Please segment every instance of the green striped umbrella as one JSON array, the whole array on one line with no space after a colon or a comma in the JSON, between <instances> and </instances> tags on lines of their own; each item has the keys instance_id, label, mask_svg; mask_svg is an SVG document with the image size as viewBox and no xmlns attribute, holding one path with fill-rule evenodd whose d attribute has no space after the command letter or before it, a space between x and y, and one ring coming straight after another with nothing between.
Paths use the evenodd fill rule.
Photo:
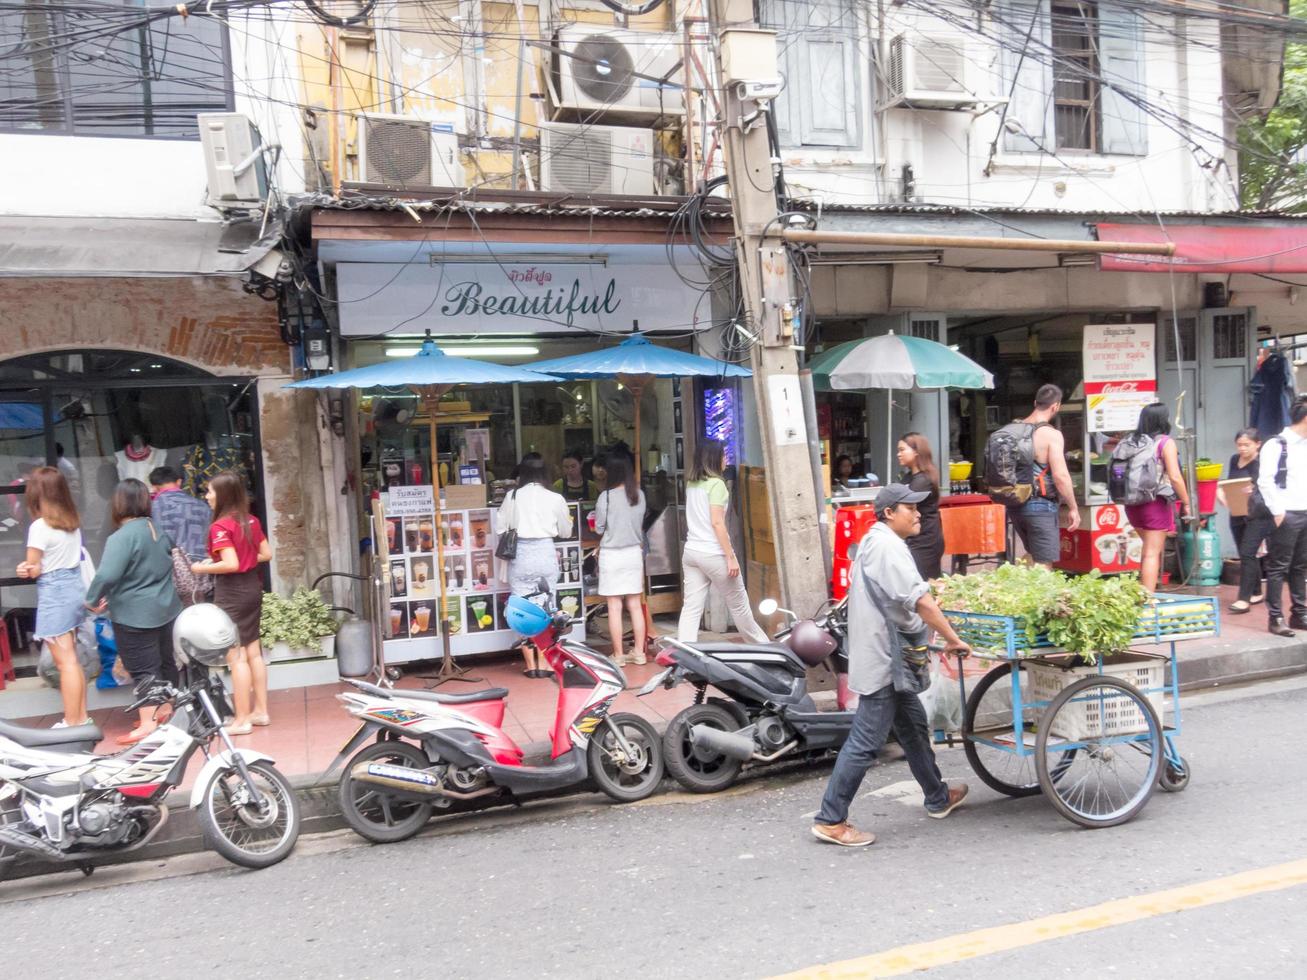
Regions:
<instances>
[{"instance_id":1,"label":"green striped umbrella","mask_svg":"<svg viewBox=\"0 0 1307 980\"><path fill-rule=\"evenodd\" d=\"M974 389L994 387L992 375L970 359L943 344L923 338L891 334L841 344L815 357L809 364L818 390L859 390L872 388L897 390Z\"/></svg>"},{"instance_id":2,"label":"green striped umbrella","mask_svg":"<svg viewBox=\"0 0 1307 980\"><path fill-rule=\"evenodd\" d=\"M993 376L978 364L947 346L928 339L891 334L844 343L820 354L808 364L817 390L842 390L887 389L886 432L886 483L893 471L892 390L922 391L950 388L965 389L993 388Z\"/></svg>"}]
</instances>

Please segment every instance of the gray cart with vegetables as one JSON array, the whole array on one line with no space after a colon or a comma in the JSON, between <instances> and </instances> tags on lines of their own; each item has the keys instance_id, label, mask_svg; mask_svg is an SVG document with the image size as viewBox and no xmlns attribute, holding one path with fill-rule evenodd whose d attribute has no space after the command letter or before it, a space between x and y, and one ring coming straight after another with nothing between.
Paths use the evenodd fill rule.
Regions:
<instances>
[{"instance_id":1,"label":"gray cart with vegetables","mask_svg":"<svg viewBox=\"0 0 1307 980\"><path fill-rule=\"evenodd\" d=\"M1077 824L1092 828L1115 826L1131 819L1145 806L1157 786L1172 793L1186 788L1191 770L1175 744L1181 730L1176 643L1219 633L1219 608L1212 597L1158 595L1140 610L1127 651L1102 655L1071 652L1054 644L1048 635L1034 632L1018 617L945 610L951 624L978 655L998 662L970 687L959 664L958 676L964 707L961 736L969 764L988 786L1013 798L1043 793L1060 813ZM1139 645L1163 645L1170 653L1133 649Z\"/></svg>"}]
</instances>

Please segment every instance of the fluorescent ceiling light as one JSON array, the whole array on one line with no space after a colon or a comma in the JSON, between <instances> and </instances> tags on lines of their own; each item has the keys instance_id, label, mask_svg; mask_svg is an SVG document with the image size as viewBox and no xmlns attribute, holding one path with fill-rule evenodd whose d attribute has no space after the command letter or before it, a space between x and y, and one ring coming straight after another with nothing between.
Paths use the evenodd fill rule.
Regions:
<instances>
[{"instance_id":1,"label":"fluorescent ceiling light","mask_svg":"<svg viewBox=\"0 0 1307 980\"><path fill-rule=\"evenodd\" d=\"M461 357L505 357L534 356L539 353L539 347L531 345L485 345L481 346L440 347L441 351L448 356ZM413 357L420 352L421 347L392 347L385 350L386 357Z\"/></svg>"},{"instance_id":2,"label":"fluorescent ceiling light","mask_svg":"<svg viewBox=\"0 0 1307 980\"><path fill-rule=\"evenodd\" d=\"M893 251L880 253L852 252L847 253L827 252L809 259L811 265L834 266L890 265L905 264L939 264L942 260L942 250L930 251Z\"/></svg>"}]
</instances>

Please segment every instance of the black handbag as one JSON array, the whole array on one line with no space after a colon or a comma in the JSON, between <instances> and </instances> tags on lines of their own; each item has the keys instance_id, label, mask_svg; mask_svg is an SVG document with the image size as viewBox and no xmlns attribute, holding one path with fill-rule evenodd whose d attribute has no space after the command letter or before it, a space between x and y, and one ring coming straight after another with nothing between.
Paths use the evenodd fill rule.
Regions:
<instances>
[{"instance_id":1,"label":"black handbag","mask_svg":"<svg viewBox=\"0 0 1307 980\"><path fill-rule=\"evenodd\" d=\"M512 560L516 558L517 551L518 535L516 528L510 527L499 535L495 551L495 556L503 560ZM512 518L515 524L515 492L510 492L509 497L514 503L514 508Z\"/></svg>"}]
</instances>

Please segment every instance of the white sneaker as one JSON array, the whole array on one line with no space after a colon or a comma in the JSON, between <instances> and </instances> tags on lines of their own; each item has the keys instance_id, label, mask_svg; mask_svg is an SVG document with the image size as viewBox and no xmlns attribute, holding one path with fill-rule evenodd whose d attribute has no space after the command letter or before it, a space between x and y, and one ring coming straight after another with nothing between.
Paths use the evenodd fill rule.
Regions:
<instances>
[{"instance_id":1,"label":"white sneaker","mask_svg":"<svg viewBox=\"0 0 1307 980\"><path fill-rule=\"evenodd\" d=\"M52 725L52 729L61 729L70 727L66 721L61 719L61 720L57 722Z\"/></svg>"},{"instance_id":2,"label":"white sneaker","mask_svg":"<svg viewBox=\"0 0 1307 980\"><path fill-rule=\"evenodd\" d=\"M615 665L620 667L626 665L628 661L625 655L614 655L610 657Z\"/></svg>"}]
</instances>

